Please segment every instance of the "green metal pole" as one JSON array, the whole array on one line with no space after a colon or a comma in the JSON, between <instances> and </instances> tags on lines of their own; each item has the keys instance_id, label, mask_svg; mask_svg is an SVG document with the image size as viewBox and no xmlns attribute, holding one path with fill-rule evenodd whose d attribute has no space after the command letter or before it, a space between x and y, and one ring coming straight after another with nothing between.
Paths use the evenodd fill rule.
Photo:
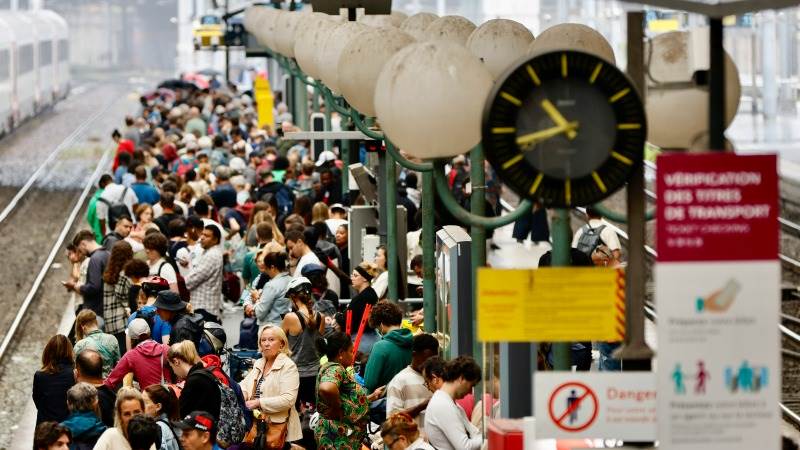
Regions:
<instances>
[{"instance_id":1,"label":"green metal pole","mask_svg":"<svg viewBox=\"0 0 800 450\"><path fill-rule=\"evenodd\" d=\"M331 110L332 106L322 99L325 107L324 113L325 117L326 131L332 131L332 123L331 121L332 117ZM332 150L333 144L333 140L327 139L325 141L325 150ZM344 129L345 123L343 119L340 123L342 129ZM316 92L318 92L321 97L322 93L319 88L315 88ZM342 192L346 194L347 190L346 188ZM347 179L349 177L343 176L343 179Z\"/></svg>"},{"instance_id":2,"label":"green metal pole","mask_svg":"<svg viewBox=\"0 0 800 450\"><path fill-rule=\"evenodd\" d=\"M295 89L295 106L296 116L294 117L295 123L301 130L309 130L308 123L309 119L308 114L308 95L306 85L299 77L293 77Z\"/></svg>"},{"instance_id":3,"label":"green metal pole","mask_svg":"<svg viewBox=\"0 0 800 450\"><path fill-rule=\"evenodd\" d=\"M436 333L436 296L435 271L436 260L435 255L435 188L433 171L422 172L422 196L421 200L422 214L422 241L423 261L422 265L423 271L423 284L424 328L427 333Z\"/></svg>"},{"instance_id":4,"label":"green metal pole","mask_svg":"<svg viewBox=\"0 0 800 450\"><path fill-rule=\"evenodd\" d=\"M470 211L474 216L485 216L485 193L486 189L484 163L484 156L482 145L478 144L470 152L470 180L471 184ZM470 230L471 244L471 266L473 299L477 299L477 270L486 265L486 228L477 224L471 224ZM472 317L473 323L472 332L473 336L477 336L477 315L474 300L472 310ZM480 348L476 340L473 347L473 354L477 359L480 355Z\"/></svg>"},{"instance_id":5,"label":"green metal pole","mask_svg":"<svg viewBox=\"0 0 800 450\"><path fill-rule=\"evenodd\" d=\"M387 251L388 287L388 299L393 302L397 302L399 298L397 282L399 274L397 246L394 244L401 238L398 234L397 219L397 193L396 170L396 163L390 155L384 155L385 163L384 183L386 201L387 241L386 247ZM392 145L390 142L386 141L386 145Z\"/></svg>"},{"instance_id":6,"label":"green metal pole","mask_svg":"<svg viewBox=\"0 0 800 450\"><path fill-rule=\"evenodd\" d=\"M570 225L570 214L568 209L556 209L552 224L552 235L553 239L552 262L552 267L565 266L570 266L571 241L572 233ZM557 343L553 345L554 363L555 370L569 370L571 366L570 343Z\"/></svg>"}]
</instances>

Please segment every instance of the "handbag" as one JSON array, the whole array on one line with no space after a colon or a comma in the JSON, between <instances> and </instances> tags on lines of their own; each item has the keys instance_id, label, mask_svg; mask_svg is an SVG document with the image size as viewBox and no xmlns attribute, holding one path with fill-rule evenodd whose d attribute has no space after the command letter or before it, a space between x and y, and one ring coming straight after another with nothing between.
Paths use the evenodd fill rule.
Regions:
<instances>
[{"instance_id":1,"label":"handbag","mask_svg":"<svg viewBox=\"0 0 800 450\"><path fill-rule=\"evenodd\" d=\"M254 411L254 419L252 427L245 436L243 442L251 445L254 450L280 450L284 448L288 432L288 416L286 421L282 423L272 422L268 416L265 418L261 417ZM252 392L255 395L258 384L264 377L263 371L261 376L254 381Z\"/></svg>"}]
</instances>

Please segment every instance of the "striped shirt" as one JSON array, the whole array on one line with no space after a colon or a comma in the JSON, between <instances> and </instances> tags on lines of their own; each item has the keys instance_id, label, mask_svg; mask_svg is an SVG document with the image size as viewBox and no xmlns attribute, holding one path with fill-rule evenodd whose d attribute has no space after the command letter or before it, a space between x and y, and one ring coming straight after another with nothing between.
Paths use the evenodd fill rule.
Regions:
<instances>
[{"instance_id":1,"label":"striped shirt","mask_svg":"<svg viewBox=\"0 0 800 450\"><path fill-rule=\"evenodd\" d=\"M386 399L387 417L392 414L414 407L431 398L432 394L429 389L425 386L424 379L420 373L408 366L395 375L388 384L386 390ZM415 419L420 431L423 431L425 413L421 412Z\"/></svg>"}]
</instances>

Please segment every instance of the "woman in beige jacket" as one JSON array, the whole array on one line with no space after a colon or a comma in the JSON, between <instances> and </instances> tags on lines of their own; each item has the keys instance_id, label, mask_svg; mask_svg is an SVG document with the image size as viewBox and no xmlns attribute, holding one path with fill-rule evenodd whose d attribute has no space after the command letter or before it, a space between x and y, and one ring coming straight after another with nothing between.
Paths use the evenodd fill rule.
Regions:
<instances>
[{"instance_id":1,"label":"woman in beige jacket","mask_svg":"<svg viewBox=\"0 0 800 450\"><path fill-rule=\"evenodd\" d=\"M285 441L290 442L302 440L302 429L298 414L294 406L296 401L299 387L299 375L297 367L290 357L291 353L286 335L281 328L273 325L264 325L259 331L258 345L263 357L255 362L253 368L240 384L247 406L251 410L259 409L264 414L274 423L282 423L288 421L287 437Z\"/></svg>"}]
</instances>

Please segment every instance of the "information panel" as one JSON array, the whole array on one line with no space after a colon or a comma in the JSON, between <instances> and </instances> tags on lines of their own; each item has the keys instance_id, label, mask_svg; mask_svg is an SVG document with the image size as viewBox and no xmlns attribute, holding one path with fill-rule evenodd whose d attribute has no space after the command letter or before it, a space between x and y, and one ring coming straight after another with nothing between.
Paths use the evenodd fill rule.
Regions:
<instances>
[{"instance_id":1,"label":"information panel","mask_svg":"<svg viewBox=\"0 0 800 450\"><path fill-rule=\"evenodd\" d=\"M536 393L535 400L536 438L556 438L561 439L596 438L619 439L634 441L654 441L656 432L656 397L655 380L653 372L602 372L598 373L538 372L534 378Z\"/></svg>"},{"instance_id":2,"label":"information panel","mask_svg":"<svg viewBox=\"0 0 800 450\"><path fill-rule=\"evenodd\" d=\"M516 270L481 268L478 272L478 339L484 342L525 342L548 341L553 342L598 340L605 341L618 341L624 339L625 325L625 312L624 271L616 269L588 268L573 268L565 267Z\"/></svg>"},{"instance_id":3,"label":"information panel","mask_svg":"<svg viewBox=\"0 0 800 450\"><path fill-rule=\"evenodd\" d=\"M664 448L679 450L725 449L730 450L775 450L780 448L780 412L778 408L781 381L779 320L780 306L780 264L777 258L779 231L777 219L778 201L777 160L774 155L742 156L731 154L676 155L658 157L658 203L657 242L658 260L655 271L658 341L658 438Z\"/></svg>"}]
</instances>

